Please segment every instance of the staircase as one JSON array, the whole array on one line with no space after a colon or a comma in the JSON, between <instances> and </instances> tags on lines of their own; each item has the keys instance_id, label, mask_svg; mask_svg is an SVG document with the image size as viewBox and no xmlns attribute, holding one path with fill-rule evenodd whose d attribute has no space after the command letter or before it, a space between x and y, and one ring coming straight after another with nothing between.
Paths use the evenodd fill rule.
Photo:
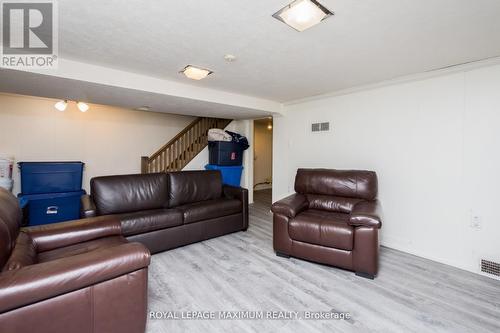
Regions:
<instances>
[{"instance_id":1,"label":"staircase","mask_svg":"<svg viewBox=\"0 0 500 333\"><path fill-rule=\"evenodd\" d=\"M224 129L232 120L215 118L200 117L195 120L166 144L151 156L149 157L146 156L141 158L141 173L149 173L175 171L180 171L198 154L207 146L208 142L207 138L208 130L212 128Z\"/></svg>"}]
</instances>

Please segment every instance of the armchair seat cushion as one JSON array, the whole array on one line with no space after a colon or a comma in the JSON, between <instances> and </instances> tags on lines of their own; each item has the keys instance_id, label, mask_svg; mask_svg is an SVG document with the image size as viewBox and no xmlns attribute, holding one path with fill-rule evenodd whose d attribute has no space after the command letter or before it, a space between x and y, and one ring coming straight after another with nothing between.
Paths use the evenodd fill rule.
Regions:
<instances>
[{"instance_id":1,"label":"armchair seat cushion","mask_svg":"<svg viewBox=\"0 0 500 333\"><path fill-rule=\"evenodd\" d=\"M349 251L353 250L354 228L348 224L350 214L339 213L310 209L301 213L289 222L289 232L291 239L307 243L333 248L345 250Z\"/></svg>"},{"instance_id":2,"label":"armchair seat cushion","mask_svg":"<svg viewBox=\"0 0 500 333\"><path fill-rule=\"evenodd\" d=\"M129 236L172 227L178 226L183 224L183 214L180 210L174 209L158 209L156 210L148 210L118 215L121 222L122 230L124 236Z\"/></svg>"},{"instance_id":3,"label":"armchair seat cushion","mask_svg":"<svg viewBox=\"0 0 500 333\"><path fill-rule=\"evenodd\" d=\"M38 263L42 263L73 256L94 251L101 251L102 249L117 246L128 243L128 242L124 237L120 236L114 236L110 237L106 237L67 246L44 252L38 253Z\"/></svg>"},{"instance_id":4,"label":"armchair seat cushion","mask_svg":"<svg viewBox=\"0 0 500 333\"><path fill-rule=\"evenodd\" d=\"M208 200L189 204L177 207L177 208L183 212L184 216L184 223L187 224L204 220L226 216L243 212L242 211L242 201L235 199L229 199L221 198L223 199Z\"/></svg>"}]
</instances>

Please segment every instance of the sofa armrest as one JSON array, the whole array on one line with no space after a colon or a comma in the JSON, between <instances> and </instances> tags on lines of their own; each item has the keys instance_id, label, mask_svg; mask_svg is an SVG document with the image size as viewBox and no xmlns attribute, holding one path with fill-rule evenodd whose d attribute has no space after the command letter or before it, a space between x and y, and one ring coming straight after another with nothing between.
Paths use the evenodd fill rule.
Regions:
<instances>
[{"instance_id":1,"label":"sofa armrest","mask_svg":"<svg viewBox=\"0 0 500 333\"><path fill-rule=\"evenodd\" d=\"M103 249L99 251L93 251L44 263L27 266L20 269L0 273L0 313L31 304L66 293L81 289L139 270L148 266L150 262L150 253L144 246L138 243L128 243L117 246Z\"/></svg>"},{"instance_id":2,"label":"sofa armrest","mask_svg":"<svg viewBox=\"0 0 500 333\"><path fill-rule=\"evenodd\" d=\"M381 206L378 200L374 200L372 201L363 201L359 203L354 206L348 223L352 226L358 226L375 227L380 228L382 224L382 211Z\"/></svg>"},{"instance_id":3,"label":"sofa armrest","mask_svg":"<svg viewBox=\"0 0 500 333\"><path fill-rule=\"evenodd\" d=\"M288 217L293 218L301 212L308 208L309 203L306 197L302 194L295 193L295 194L289 196L281 200L276 202L272 205L272 209L271 209L273 213L280 214Z\"/></svg>"},{"instance_id":4,"label":"sofa armrest","mask_svg":"<svg viewBox=\"0 0 500 333\"><path fill-rule=\"evenodd\" d=\"M80 216L82 218L88 218L97 216L97 210L94 202L91 196L87 194L81 196L80 203L81 201Z\"/></svg>"},{"instance_id":5,"label":"sofa armrest","mask_svg":"<svg viewBox=\"0 0 500 333\"><path fill-rule=\"evenodd\" d=\"M121 235L121 222L115 217L108 216L98 217L60 223L25 228L21 231L28 233L36 247L37 251L41 252L50 250L103 237Z\"/></svg>"},{"instance_id":6,"label":"sofa armrest","mask_svg":"<svg viewBox=\"0 0 500 333\"><path fill-rule=\"evenodd\" d=\"M247 230L249 221L248 212L248 190L244 188L231 186L227 185L223 185L223 192L225 197L233 199L237 199L241 201L242 203L243 225L243 230Z\"/></svg>"},{"instance_id":7,"label":"sofa armrest","mask_svg":"<svg viewBox=\"0 0 500 333\"><path fill-rule=\"evenodd\" d=\"M232 199L237 199L243 202L248 202L248 190L244 188L226 185L224 185L223 188L223 192L225 197Z\"/></svg>"}]
</instances>

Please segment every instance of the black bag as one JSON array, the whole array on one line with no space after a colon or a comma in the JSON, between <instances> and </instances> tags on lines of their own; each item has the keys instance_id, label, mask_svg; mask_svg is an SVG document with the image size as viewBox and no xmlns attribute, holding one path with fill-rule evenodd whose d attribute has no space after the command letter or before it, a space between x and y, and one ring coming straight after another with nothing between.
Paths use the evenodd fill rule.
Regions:
<instances>
[{"instance_id":1,"label":"black bag","mask_svg":"<svg viewBox=\"0 0 500 333\"><path fill-rule=\"evenodd\" d=\"M239 144L241 146L242 150L245 150L249 148L249 146L248 141L246 137L241 135L240 134L229 131L226 130L226 133L230 134L232 137L232 142Z\"/></svg>"}]
</instances>

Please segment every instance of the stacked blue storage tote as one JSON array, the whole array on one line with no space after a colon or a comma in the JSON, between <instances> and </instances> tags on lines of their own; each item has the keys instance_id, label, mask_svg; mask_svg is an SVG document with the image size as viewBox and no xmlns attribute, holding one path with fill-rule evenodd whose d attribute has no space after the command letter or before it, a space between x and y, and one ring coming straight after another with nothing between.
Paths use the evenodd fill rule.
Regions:
<instances>
[{"instance_id":1,"label":"stacked blue storage tote","mask_svg":"<svg viewBox=\"0 0 500 333\"><path fill-rule=\"evenodd\" d=\"M210 164L209 164L205 166L206 171L207 170L218 170L221 172L223 184L233 186L240 187L241 178L243 167L241 166L222 166Z\"/></svg>"},{"instance_id":2,"label":"stacked blue storage tote","mask_svg":"<svg viewBox=\"0 0 500 333\"><path fill-rule=\"evenodd\" d=\"M209 141L208 145L209 151L209 164L205 166L205 169L210 170L218 170L221 172L223 184L240 187L241 177L243 169L242 165L244 152L249 146L246 138L236 133L225 131L232 136L233 140L231 141Z\"/></svg>"},{"instance_id":3,"label":"stacked blue storage tote","mask_svg":"<svg viewBox=\"0 0 500 333\"><path fill-rule=\"evenodd\" d=\"M21 177L21 192L19 195L20 200L25 203L28 216L29 225L40 225L78 219L80 212L80 198L85 192L82 188L82 180L84 163L80 162L20 162L19 165Z\"/></svg>"}]
</instances>

